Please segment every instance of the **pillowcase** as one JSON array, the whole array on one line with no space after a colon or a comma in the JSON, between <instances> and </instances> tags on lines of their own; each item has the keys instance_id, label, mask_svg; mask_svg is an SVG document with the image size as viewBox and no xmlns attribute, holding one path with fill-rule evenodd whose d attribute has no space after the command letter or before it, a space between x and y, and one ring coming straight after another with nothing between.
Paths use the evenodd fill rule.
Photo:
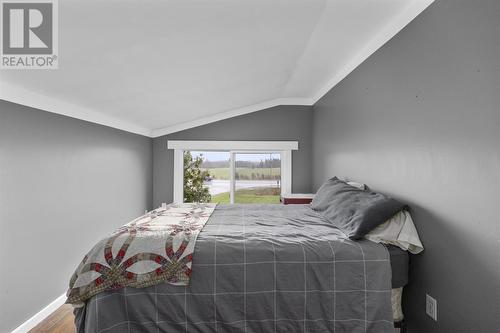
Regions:
<instances>
[{"instance_id":1,"label":"pillowcase","mask_svg":"<svg viewBox=\"0 0 500 333\"><path fill-rule=\"evenodd\" d=\"M396 213L405 208L405 205L385 195L368 190L362 190L352 186L334 177L322 185L313 199L311 203L311 208L321 213L326 219L345 233L350 239L361 239L369 232L395 215Z\"/></svg>"},{"instance_id":2,"label":"pillowcase","mask_svg":"<svg viewBox=\"0 0 500 333\"><path fill-rule=\"evenodd\" d=\"M374 242L388 244L397 246L404 250L406 250L413 254L417 254L423 251L424 249L410 214L408 211L404 210L399 212L391 218L368 233L365 238Z\"/></svg>"},{"instance_id":3,"label":"pillowcase","mask_svg":"<svg viewBox=\"0 0 500 333\"><path fill-rule=\"evenodd\" d=\"M366 189L366 185L358 182L350 181L346 181L347 184L351 186L355 187L359 189L364 190Z\"/></svg>"}]
</instances>

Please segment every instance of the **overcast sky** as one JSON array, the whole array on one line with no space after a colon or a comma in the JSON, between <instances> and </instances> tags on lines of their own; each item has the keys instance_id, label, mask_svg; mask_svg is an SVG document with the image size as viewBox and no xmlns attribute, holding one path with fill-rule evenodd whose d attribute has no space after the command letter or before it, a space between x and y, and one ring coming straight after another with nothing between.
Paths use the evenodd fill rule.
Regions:
<instances>
[{"instance_id":1,"label":"overcast sky","mask_svg":"<svg viewBox=\"0 0 500 333\"><path fill-rule=\"evenodd\" d=\"M191 151L192 156L198 156L201 154L203 154L204 159L211 161L225 161L229 160L229 152L202 151ZM241 161L259 161L269 159L270 155L274 158L280 158L279 154L246 154L248 153L242 154L238 153L236 156L236 160Z\"/></svg>"}]
</instances>

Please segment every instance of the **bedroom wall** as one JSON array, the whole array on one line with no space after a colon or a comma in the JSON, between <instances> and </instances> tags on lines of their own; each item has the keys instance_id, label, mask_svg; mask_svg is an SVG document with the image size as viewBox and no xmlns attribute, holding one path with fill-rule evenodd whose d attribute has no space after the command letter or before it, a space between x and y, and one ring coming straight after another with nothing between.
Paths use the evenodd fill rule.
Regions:
<instances>
[{"instance_id":1,"label":"bedroom wall","mask_svg":"<svg viewBox=\"0 0 500 333\"><path fill-rule=\"evenodd\" d=\"M10 332L65 292L71 275L78 263L96 240L152 206L152 139L106 127L30 108L0 100L0 332Z\"/></svg>"},{"instance_id":2,"label":"bedroom wall","mask_svg":"<svg viewBox=\"0 0 500 333\"><path fill-rule=\"evenodd\" d=\"M409 204L425 249L424 253L411 259L410 284L406 287L404 304L410 332L494 332L500 327L500 223L499 219L500 157L500 2L496 0L467 1L463 0L437 0L428 9L353 72L314 106L313 136L314 188L318 188L323 181L334 175L345 176L366 183L374 189L398 198ZM437 298L438 322L434 321L425 315L425 293Z\"/></svg>"},{"instance_id":3,"label":"bedroom wall","mask_svg":"<svg viewBox=\"0 0 500 333\"><path fill-rule=\"evenodd\" d=\"M292 152L292 191L299 193L309 193L311 189L311 171L312 107L304 106L278 106L272 108L220 121L160 137L153 140L153 203L155 207L164 202L171 202L173 198L173 150L167 150L166 140L250 140L254 141L277 140L299 140L299 150Z\"/></svg>"}]
</instances>

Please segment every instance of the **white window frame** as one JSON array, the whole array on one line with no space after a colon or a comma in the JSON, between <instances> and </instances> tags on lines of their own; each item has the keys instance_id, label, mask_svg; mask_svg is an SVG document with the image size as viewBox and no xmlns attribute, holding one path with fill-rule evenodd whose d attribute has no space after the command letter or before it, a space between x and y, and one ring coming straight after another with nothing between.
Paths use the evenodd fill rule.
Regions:
<instances>
[{"instance_id":1,"label":"white window frame","mask_svg":"<svg viewBox=\"0 0 500 333\"><path fill-rule=\"evenodd\" d=\"M235 179L234 180L235 154L240 153L279 153L281 157L281 195L291 194L292 184L292 150L298 150L298 141L196 141L174 140L168 140L166 148L174 150L174 169L173 192L173 202L178 203L183 202L184 168L183 152L187 150L192 151L224 151L230 153L230 193L231 203L234 203Z\"/></svg>"}]
</instances>

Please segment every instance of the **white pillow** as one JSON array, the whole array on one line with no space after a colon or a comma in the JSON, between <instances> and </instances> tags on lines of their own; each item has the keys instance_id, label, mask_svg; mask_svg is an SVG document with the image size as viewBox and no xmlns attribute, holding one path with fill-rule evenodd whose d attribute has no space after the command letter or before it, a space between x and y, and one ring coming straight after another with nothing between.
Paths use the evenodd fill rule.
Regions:
<instances>
[{"instance_id":1,"label":"white pillow","mask_svg":"<svg viewBox=\"0 0 500 333\"><path fill-rule=\"evenodd\" d=\"M351 186L355 187L359 189L364 190L366 189L366 185L358 182L351 181L347 181L346 183Z\"/></svg>"},{"instance_id":2,"label":"white pillow","mask_svg":"<svg viewBox=\"0 0 500 333\"><path fill-rule=\"evenodd\" d=\"M409 251L410 253L417 254L423 251L424 249L417 232L410 214L408 211L404 210L396 214L391 219L378 226L366 235L365 238L374 242L394 245L400 247L401 249Z\"/></svg>"}]
</instances>

